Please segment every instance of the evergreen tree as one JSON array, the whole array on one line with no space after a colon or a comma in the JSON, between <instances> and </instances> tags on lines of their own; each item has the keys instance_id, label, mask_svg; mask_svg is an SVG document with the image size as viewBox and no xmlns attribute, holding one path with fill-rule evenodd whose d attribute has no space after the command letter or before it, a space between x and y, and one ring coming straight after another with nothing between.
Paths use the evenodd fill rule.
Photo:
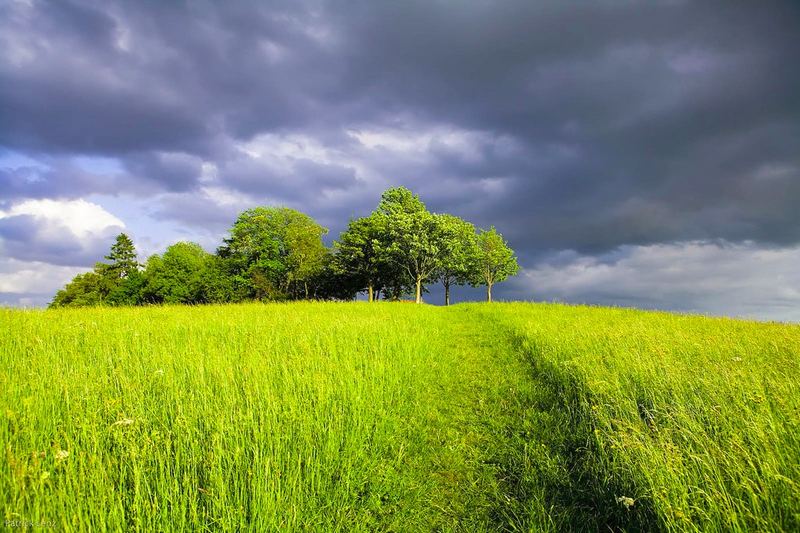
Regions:
<instances>
[{"instance_id":1,"label":"evergreen tree","mask_svg":"<svg viewBox=\"0 0 800 533\"><path fill-rule=\"evenodd\" d=\"M121 278L127 277L138 271L140 266L137 259L137 255L133 241L125 233L121 233L116 238L115 242L112 246L109 254L105 257L110 263L104 273L112 277Z\"/></svg>"}]
</instances>

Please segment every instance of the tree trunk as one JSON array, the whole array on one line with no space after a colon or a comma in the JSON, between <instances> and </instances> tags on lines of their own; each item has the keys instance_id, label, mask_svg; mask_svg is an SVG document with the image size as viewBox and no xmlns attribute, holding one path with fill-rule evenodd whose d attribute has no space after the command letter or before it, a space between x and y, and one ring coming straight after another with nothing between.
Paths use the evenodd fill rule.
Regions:
<instances>
[{"instance_id":1,"label":"tree trunk","mask_svg":"<svg viewBox=\"0 0 800 533\"><path fill-rule=\"evenodd\" d=\"M368 286L368 300L369 302L373 302L374 300L373 287L372 283L369 283Z\"/></svg>"},{"instance_id":2,"label":"tree trunk","mask_svg":"<svg viewBox=\"0 0 800 533\"><path fill-rule=\"evenodd\" d=\"M444 282L445 294L445 305L448 306L450 305L450 284L449 280Z\"/></svg>"},{"instance_id":3,"label":"tree trunk","mask_svg":"<svg viewBox=\"0 0 800 533\"><path fill-rule=\"evenodd\" d=\"M419 304L421 303L421 283L422 279L419 277L417 277L416 282L416 303Z\"/></svg>"},{"instance_id":4,"label":"tree trunk","mask_svg":"<svg viewBox=\"0 0 800 533\"><path fill-rule=\"evenodd\" d=\"M488 283L487 286L487 300L490 304L492 301L492 283Z\"/></svg>"},{"instance_id":5,"label":"tree trunk","mask_svg":"<svg viewBox=\"0 0 800 533\"><path fill-rule=\"evenodd\" d=\"M310 299L309 298L309 292L308 285L307 281L304 281L305 297L306 300Z\"/></svg>"}]
</instances>

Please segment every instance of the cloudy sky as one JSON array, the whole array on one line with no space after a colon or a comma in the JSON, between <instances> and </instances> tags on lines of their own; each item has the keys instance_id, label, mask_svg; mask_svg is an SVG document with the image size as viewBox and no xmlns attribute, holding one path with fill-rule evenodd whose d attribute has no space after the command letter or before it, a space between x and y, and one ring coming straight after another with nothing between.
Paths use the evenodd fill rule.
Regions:
<instances>
[{"instance_id":1,"label":"cloudy sky","mask_svg":"<svg viewBox=\"0 0 800 533\"><path fill-rule=\"evenodd\" d=\"M496 290L502 298L596 303L800 321L800 6L798 2L627 1L571 2L419 1L153 2L1 0L0 17L0 302L10 305L41 305L66 281L101 258L117 232L128 231L144 258L178 240L195 240L212 252L239 211L257 205L285 205L306 211L337 234L350 218L369 213L386 187L404 185L418 193L433 211L457 213L481 226L495 225L517 250L524 272ZM465 289L456 298L476 296Z\"/></svg>"}]
</instances>

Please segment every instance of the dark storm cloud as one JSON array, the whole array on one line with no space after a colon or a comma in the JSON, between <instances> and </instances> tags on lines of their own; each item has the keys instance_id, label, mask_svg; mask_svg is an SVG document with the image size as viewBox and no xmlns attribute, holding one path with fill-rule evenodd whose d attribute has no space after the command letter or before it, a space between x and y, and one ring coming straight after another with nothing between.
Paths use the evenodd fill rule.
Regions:
<instances>
[{"instance_id":1,"label":"dark storm cloud","mask_svg":"<svg viewBox=\"0 0 800 533\"><path fill-rule=\"evenodd\" d=\"M170 191L180 191L192 189L196 186L201 175L201 160L185 154L148 152L129 155L122 159L120 165L115 162L107 169L109 161L103 160L86 163L67 157L43 157L34 165L0 165L0 186L4 199L34 198L75 199L91 194L148 196L163 190ZM99 168L86 168L94 166Z\"/></svg>"},{"instance_id":2,"label":"dark storm cloud","mask_svg":"<svg viewBox=\"0 0 800 533\"><path fill-rule=\"evenodd\" d=\"M800 47L800 5L796 2L449 2L232 2L224 3L36 2L6 2L0 8L0 145L41 162L48 170L18 166L0 171L1 198L77 198L95 193L152 196L151 215L214 231L243 207L272 201L304 209L337 232L349 218L372 210L383 188L401 183L418 192L432 209L457 213L484 227L494 223L509 239L529 268L560 250L575 250L575 257L608 257L621 247L702 240L793 246L800 242L800 71L794 67ZM76 154L113 158L120 171L108 173L70 163ZM286 154L283 144L301 142L307 145ZM257 154L242 151L254 142Z\"/></svg>"},{"instance_id":3,"label":"dark storm cloud","mask_svg":"<svg viewBox=\"0 0 800 533\"><path fill-rule=\"evenodd\" d=\"M142 181L150 180L160 184L168 191L182 191L194 188L198 183L202 174L202 159L183 153L147 152L128 156L124 160L125 167L130 174Z\"/></svg>"},{"instance_id":4,"label":"dark storm cloud","mask_svg":"<svg viewBox=\"0 0 800 533\"><path fill-rule=\"evenodd\" d=\"M48 159L47 163L34 166L19 166L0 168L0 189L5 199L28 198L77 198L87 194L98 193L112 193L121 189L121 177L117 174L100 174L88 171L69 161L58 159Z\"/></svg>"}]
</instances>

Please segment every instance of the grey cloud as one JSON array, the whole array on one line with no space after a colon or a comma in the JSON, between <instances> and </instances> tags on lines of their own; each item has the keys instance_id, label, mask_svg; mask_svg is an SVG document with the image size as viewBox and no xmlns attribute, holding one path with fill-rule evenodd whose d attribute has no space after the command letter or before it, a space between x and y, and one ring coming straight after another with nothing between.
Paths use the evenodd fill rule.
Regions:
<instances>
[{"instance_id":1,"label":"grey cloud","mask_svg":"<svg viewBox=\"0 0 800 533\"><path fill-rule=\"evenodd\" d=\"M149 180L159 184L168 191L181 191L194 188L201 179L203 159L183 153L157 152L147 152L145 153L132 155L124 159L126 168L131 175L145 181Z\"/></svg>"},{"instance_id":2,"label":"grey cloud","mask_svg":"<svg viewBox=\"0 0 800 533\"><path fill-rule=\"evenodd\" d=\"M796 268L800 253L800 248L770 248L751 243L733 244L693 241L666 245L626 246L600 257L565 254L569 257L553 257L528 270L502 288L505 294L527 293L530 299L597 303L608 305L622 305L635 307L790 320L800 320L800 274Z\"/></svg>"},{"instance_id":3,"label":"grey cloud","mask_svg":"<svg viewBox=\"0 0 800 533\"><path fill-rule=\"evenodd\" d=\"M373 208L383 187L402 184L418 192L433 210L454 212L484 226L497 225L531 269L566 249L579 256L606 258L625 247L703 240L790 247L800 243L800 72L793 67L800 44L800 4L793 2L503 2L258 2L140 4L89 1L9 3L0 6L0 43L6 51L0 59L0 145L28 155L51 169L9 168L0 172L2 199L121 194L152 198L152 216L215 232L229 224L242 203L284 203L309 212L334 230ZM243 156L239 146L265 133L279 137L299 134L337 153L333 160L265 154L264 161ZM449 131L470 136L467 150L437 139L409 150L364 146L347 132L376 130L415 134ZM118 159L122 172L103 176L68 163L78 153ZM211 186L238 199L222 203L208 197L201 164L218 169Z\"/></svg>"},{"instance_id":4,"label":"grey cloud","mask_svg":"<svg viewBox=\"0 0 800 533\"><path fill-rule=\"evenodd\" d=\"M79 238L67 228L51 220L43 220L31 215L17 215L0 218L0 249L4 258L30 262L39 262L63 266L91 266L106 254L115 236L122 228L115 226L108 227L85 238Z\"/></svg>"},{"instance_id":5,"label":"grey cloud","mask_svg":"<svg viewBox=\"0 0 800 533\"><path fill-rule=\"evenodd\" d=\"M240 191L257 196L264 196L280 202L296 202L303 199L312 200L332 190L346 190L358 184L354 170L341 165L321 163L306 159L294 159L278 162L264 162L259 159L243 156L224 162L219 171L222 181L226 184Z\"/></svg>"}]
</instances>

